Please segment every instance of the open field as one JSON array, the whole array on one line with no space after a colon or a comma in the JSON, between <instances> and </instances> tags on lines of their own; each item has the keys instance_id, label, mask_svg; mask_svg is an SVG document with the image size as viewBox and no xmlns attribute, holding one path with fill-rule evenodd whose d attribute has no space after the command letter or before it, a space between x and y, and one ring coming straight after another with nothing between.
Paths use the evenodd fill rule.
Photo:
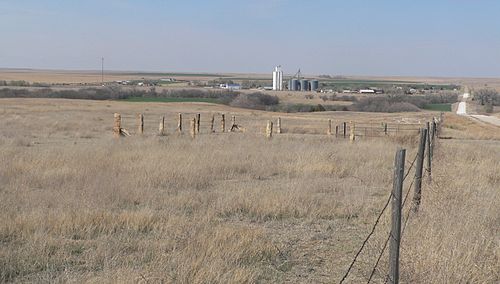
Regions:
<instances>
[{"instance_id":1,"label":"open field","mask_svg":"<svg viewBox=\"0 0 500 284\"><path fill-rule=\"evenodd\" d=\"M125 101L132 102L161 102L165 103L174 102L201 102L212 103L216 103L217 101L216 99L208 98L153 98L135 97L131 97L127 99L125 99Z\"/></svg>"},{"instance_id":2,"label":"open field","mask_svg":"<svg viewBox=\"0 0 500 284\"><path fill-rule=\"evenodd\" d=\"M336 282L340 280L387 198L392 186L394 152L399 145L408 148L408 160L416 154L415 134L382 138L359 137L355 143L325 135L327 120L332 119L335 124L352 120L360 124L398 123L403 126L428 121L435 113L430 112L386 114L380 113L333 112L295 114L282 114L240 109L206 103L168 103L43 99L0 99L0 201L0 281L35 282L249 283L262 282L315 283ZM421 210L411 219L403 241L401 270L403 283L494 283L499 281L500 243L499 143L498 128L483 125L472 133L473 125L467 125L453 114L446 114L443 135L464 138L474 136L491 140L479 143L466 140L442 140L436 147L432 184L425 185ZM381 226L348 279L349 283L366 282L389 227L389 213L382 217ZM234 114L244 133L220 133L217 120L215 134L208 133L208 117L225 113L227 120ZM186 133L180 136L174 132L178 112L183 112L185 129L195 113L202 113L201 134L194 140ZM134 136L116 141L111 134L114 111L122 114L123 124ZM267 141L263 134L267 119L274 119L282 117L284 134ZM136 113L145 113L145 136L136 136ZM157 137L159 117L165 115L168 135ZM384 259L375 276L375 283L383 283L387 267Z\"/></svg>"},{"instance_id":3,"label":"open field","mask_svg":"<svg viewBox=\"0 0 500 284\"><path fill-rule=\"evenodd\" d=\"M468 86L474 89L480 89L486 86L500 90L500 78L459 78L429 77L381 76L343 76L344 79L319 78L318 76L309 74L304 77L317 79L328 82L346 83L397 84L419 83L432 84L454 84L462 86ZM23 80L31 82L54 84L101 84L101 71L80 71L58 70L15 69L0 69L0 80L12 81ZM191 73L169 72L136 72L114 71L105 71L105 82L128 80L155 79L166 78L175 78L179 80L193 81L191 80L206 81L213 80L218 78L239 80L272 80L271 74L250 74L228 73ZM288 78L289 74L284 77Z\"/></svg>"},{"instance_id":4,"label":"open field","mask_svg":"<svg viewBox=\"0 0 500 284\"><path fill-rule=\"evenodd\" d=\"M452 111L452 107L451 104L429 104L425 106L424 109L429 110L445 112L450 112Z\"/></svg>"}]
</instances>

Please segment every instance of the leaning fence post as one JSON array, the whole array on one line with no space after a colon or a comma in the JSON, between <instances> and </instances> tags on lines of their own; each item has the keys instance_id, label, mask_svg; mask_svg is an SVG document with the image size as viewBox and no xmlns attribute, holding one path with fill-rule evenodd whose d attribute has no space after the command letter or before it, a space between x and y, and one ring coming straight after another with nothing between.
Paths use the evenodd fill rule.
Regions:
<instances>
[{"instance_id":1,"label":"leaning fence post","mask_svg":"<svg viewBox=\"0 0 500 284\"><path fill-rule=\"evenodd\" d=\"M282 133L281 128L281 119L282 118L278 117L277 122L277 127L276 132L277 134L281 134Z\"/></svg>"},{"instance_id":2,"label":"leaning fence post","mask_svg":"<svg viewBox=\"0 0 500 284\"><path fill-rule=\"evenodd\" d=\"M328 126L327 135L332 135L332 122L330 118L328 121Z\"/></svg>"},{"instance_id":3,"label":"leaning fence post","mask_svg":"<svg viewBox=\"0 0 500 284\"><path fill-rule=\"evenodd\" d=\"M197 122L196 118L192 118L191 120L190 127L190 134L192 138L195 138L196 132L196 122Z\"/></svg>"},{"instance_id":4,"label":"leaning fence post","mask_svg":"<svg viewBox=\"0 0 500 284\"><path fill-rule=\"evenodd\" d=\"M268 120L266 130L266 137L271 138L272 138L273 126L273 125L272 121Z\"/></svg>"},{"instance_id":5,"label":"leaning fence post","mask_svg":"<svg viewBox=\"0 0 500 284\"><path fill-rule=\"evenodd\" d=\"M178 119L177 130L180 134L182 131L182 113L179 113L178 115Z\"/></svg>"},{"instance_id":6,"label":"leaning fence post","mask_svg":"<svg viewBox=\"0 0 500 284\"><path fill-rule=\"evenodd\" d=\"M421 193L422 177L423 167L425 152L425 147L427 136L427 129L423 128L420 131L420 141L418 151L417 161L415 175L415 187L413 199L413 210L414 212L418 211L421 200Z\"/></svg>"},{"instance_id":7,"label":"leaning fence post","mask_svg":"<svg viewBox=\"0 0 500 284\"><path fill-rule=\"evenodd\" d=\"M143 114L138 114L138 132L141 136L143 134L144 130L144 118Z\"/></svg>"},{"instance_id":8,"label":"leaning fence post","mask_svg":"<svg viewBox=\"0 0 500 284\"><path fill-rule=\"evenodd\" d=\"M211 133L215 132L214 128L214 124L215 116L216 115L212 114L210 125L210 129Z\"/></svg>"},{"instance_id":9,"label":"leaning fence post","mask_svg":"<svg viewBox=\"0 0 500 284\"><path fill-rule=\"evenodd\" d=\"M390 245L389 258L389 283L395 284L399 283L399 252L400 248L401 226L402 192L404 176L404 169L406 149L398 149L396 153L395 160L394 172L393 187L391 201L392 210L391 219Z\"/></svg>"},{"instance_id":10,"label":"leaning fence post","mask_svg":"<svg viewBox=\"0 0 500 284\"><path fill-rule=\"evenodd\" d=\"M159 135L162 136L165 134L164 131L165 125L164 127L165 117L163 116L161 116L159 126Z\"/></svg>"},{"instance_id":11,"label":"leaning fence post","mask_svg":"<svg viewBox=\"0 0 500 284\"><path fill-rule=\"evenodd\" d=\"M235 116L233 116L235 115L231 116L231 125L229 129L229 132L233 132L234 128L235 130L236 125Z\"/></svg>"},{"instance_id":12,"label":"leaning fence post","mask_svg":"<svg viewBox=\"0 0 500 284\"><path fill-rule=\"evenodd\" d=\"M199 112L196 116L196 130L195 128L196 134L199 134L200 130L200 125L201 115Z\"/></svg>"},{"instance_id":13,"label":"leaning fence post","mask_svg":"<svg viewBox=\"0 0 500 284\"><path fill-rule=\"evenodd\" d=\"M221 121L221 132L224 133L225 131L225 114L222 114Z\"/></svg>"},{"instance_id":14,"label":"leaning fence post","mask_svg":"<svg viewBox=\"0 0 500 284\"><path fill-rule=\"evenodd\" d=\"M350 124L350 141L353 142L355 141L355 126L354 122L351 121Z\"/></svg>"},{"instance_id":15,"label":"leaning fence post","mask_svg":"<svg viewBox=\"0 0 500 284\"><path fill-rule=\"evenodd\" d=\"M431 166L432 154L431 150L430 129L430 125L428 121L426 124L427 133L428 133L426 141L427 155L427 166L428 180L429 184L432 180L431 174L432 170Z\"/></svg>"},{"instance_id":16,"label":"leaning fence post","mask_svg":"<svg viewBox=\"0 0 500 284\"><path fill-rule=\"evenodd\" d=\"M114 113L114 121L113 134L115 138L120 138L121 134L121 115L118 113Z\"/></svg>"},{"instance_id":17,"label":"leaning fence post","mask_svg":"<svg viewBox=\"0 0 500 284\"><path fill-rule=\"evenodd\" d=\"M384 135L387 135L387 130L388 126L387 123L384 123Z\"/></svg>"},{"instance_id":18,"label":"leaning fence post","mask_svg":"<svg viewBox=\"0 0 500 284\"><path fill-rule=\"evenodd\" d=\"M430 153L431 161L433 158L434 149L435 143L435 137L436 125L433 121L431 124L431 129L429 133L432 133L430 141Z\"/></svg>"}]
</instances>

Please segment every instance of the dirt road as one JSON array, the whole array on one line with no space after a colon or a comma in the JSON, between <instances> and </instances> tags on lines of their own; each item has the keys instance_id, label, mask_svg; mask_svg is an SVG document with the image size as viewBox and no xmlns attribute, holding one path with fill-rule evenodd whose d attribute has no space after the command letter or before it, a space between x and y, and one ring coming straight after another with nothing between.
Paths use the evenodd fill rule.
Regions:
<instances>
[{"instance_id":1,"label":"dirt road","mask_svg":"<svg viewBox=\"0 0 500 284\"><path fill-rule=\"evenodd\" d=\"M471 94L467 93L464 93L462 97L462 100L459 104L457 110L457 115L462 115L471 117L481 121L484 122L498 126L500 126L500 119L496 117L492 116L483 115L471 114L472 115L467 114L467 106L466 108L467 100Z\"/></svg>"}]
</instances>

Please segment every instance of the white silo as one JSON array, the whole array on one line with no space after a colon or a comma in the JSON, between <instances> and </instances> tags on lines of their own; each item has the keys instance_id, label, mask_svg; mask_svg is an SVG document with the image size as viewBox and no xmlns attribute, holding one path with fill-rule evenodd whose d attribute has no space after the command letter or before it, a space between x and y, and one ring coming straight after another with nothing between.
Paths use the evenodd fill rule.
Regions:
<instances>
[{"instance_id":1,"label":"white silo","mask_svg":"<svg viewBox=\"0 0 500 284\"><path fill-rule=\"evenodd\" d=\"M281 66L276 66L273 72L273 90L282 91L283 89L283 73L281 69Z\"/></svg>"}]
</instances>

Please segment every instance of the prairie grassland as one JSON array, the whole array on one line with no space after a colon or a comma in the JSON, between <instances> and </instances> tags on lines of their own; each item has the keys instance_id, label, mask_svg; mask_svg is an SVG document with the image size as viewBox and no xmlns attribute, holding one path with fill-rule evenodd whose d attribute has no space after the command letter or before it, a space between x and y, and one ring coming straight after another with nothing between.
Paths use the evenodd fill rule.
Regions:
<instances>
[{"instance_id":1,"label":"prairie grassland","mask_svg":"<svg viewBox=\"0 0 500 284\"><path fill-rule=\"evenodd\" d=\"M452 113L448 113L444 115L446 123L443 127L442 132L442 137L457 139L487 140L500 140L500 128L493 125L485 122L481 122L472 118L464 116L460 116Z\"/></svg>"},{"instance_id":2,"label":"prairie grassland","mask_svg":"<svg viewBox=\"0 0 500 284\"><path fill-rule=\"evenodd\" d=\"M323 135L277 135L269 141L261 133L266 120L277 115L207 104L151 104L57 100L1 100L0 151L0 260L0 281L31 282L152 282L209 283L282 282L299 283L336 282L340 280L387 198L392 186L394 152L399 145L408 148L407 161L416 155L414 138L390 137L386 139L360 139L355 144ZM436 148L433 184L424 186L423 204L418 215L412 216L405 234L402 253L402 280L408 283L463 282L493 283L498 280L499 254L499 154L497 141L482 145L472 143L445 141ZM237 121L248 129L243 133L207 133L206 124L196 139L174 133L176 112L208 114L222 112L237 115ZM313 128L311 121L323 121L328 117L341 121L345 120L374 121L424 120L428 113L408 114L390 114L323 113L325 114L283 115L287 121ZM387 211L379 228L348 279L351 283L366 282L389 227L389 216ZM134 113L146 112L146 135L117 140L111 138L112 112L124 114L124 127L134 132ZM155 136L160 114L170 117L167 136ZM387 266L384 262L375 276L375 283L382 282Z\"/></svg>"},{"instance_id":3,"label":"prairie grassland","mask_svg":"<svg viewBox=\"0 0 500 284\"><path fill-rule=\"evenodd\" d=\"M403 278L409 283L499 283L500 276L500 141L475 141L445 140L439 145L433 171L433 183L424 187L422 210L409 222L408 231L403 238L402 261Z\"/></svg>"}]
</instances>

